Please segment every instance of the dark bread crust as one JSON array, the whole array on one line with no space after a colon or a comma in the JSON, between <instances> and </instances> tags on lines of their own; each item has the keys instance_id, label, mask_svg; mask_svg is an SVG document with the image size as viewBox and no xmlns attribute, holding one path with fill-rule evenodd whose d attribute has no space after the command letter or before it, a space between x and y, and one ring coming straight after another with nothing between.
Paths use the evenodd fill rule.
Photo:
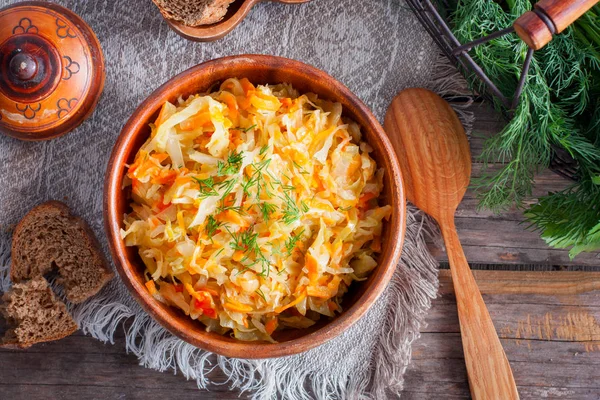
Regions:
<instances>
[{"instance_id":1,"label":"dark bread crust","mask_svg":"<svg viewBox=\"0 0 600 400\"><path fill-rule=\"evenodd\" d=\"M163 16L168 19L179 21L188 26L196 26L213 24L222 20L226 13L229 5L236 0L153 0L154 4L156 5Z\"/></svg>"},{"instance_id":2,"label":"dark bread crust","mask_svg":"<svg viewBox=\"0 0 600 400\"><path fill-rule=\"evenodd\" d=\"M67 299L74 303L79 303L94 295L113 277L113 272L109 268L95 236L85 221L78 217L72 215L68 206L58 201L48 201L37 206L24 216L17 226L13 234L12 247L12 261L10 274L12 282L18 282L43 275L57 268L60 276L59 282L65 287Z\"/></svg>"},{"instance_id":3,"label":"dark bread crust","mask_svg":"<svg viewBox=\"0 0 600 400\"><path fill-rule=\"evenodd\" d=\"M11 290L2 296L3 303L0 307L0 312L13 328L6 332L0 344L0 348L13 349L24 349L38 343L58 340L70 335L78 329L77 325L68 312L64 303L56 298L44 277L37 277L26 282L15 284Z\"/></svg>"}]
</instances>

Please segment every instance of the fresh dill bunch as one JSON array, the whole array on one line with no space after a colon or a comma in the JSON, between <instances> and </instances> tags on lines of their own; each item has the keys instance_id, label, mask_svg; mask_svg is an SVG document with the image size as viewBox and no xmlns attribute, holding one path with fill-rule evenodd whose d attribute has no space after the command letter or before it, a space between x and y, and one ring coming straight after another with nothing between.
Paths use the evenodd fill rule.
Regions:
<instances>
[{"instance_id":1,"label":"fresh dill bunch","mask_svg":"<svg viewBox=\"0 0 600 400\"><path fill-rule=\"evenodd\" d=\"M564 149L579 164L578 183L568 190L544 196L527 211L526 215L535 227L542 231L542 237L551 245L557 247L572 247L571 256L600 247L598 206L600 202L598 185L600 158L600 6L596 6L542 49L535 52L520 102L511 119L499 134L487 140L480 158L484 164L484 174L472 182L482 207L498 212L514 205L523 207L525 199L531 196L536 172L549 166L556 148ZM528 0L459 0L451 17L455 35L463 44L509 26L533 4ZM485 45L475 47L470 54L506 97L513 97L521 73L527 47L515 33L491 41ZM482 92L483 84L473 75L469 75L468 80L473 89ZM494 106L508 116L510 112L495 98Z\"/></svg>"},{"instance_id":2,"label":"fresh dill bunch","mask_svg":"<svg viewBox=\"0 0 600 400\"><path fill-rule=\"evenodd\" d=\"M535 227L541 231L541 237L551 246L558 248L571 248L569 254L572 258L584 251L600 251L600 174L593 179L588 179L564 191L550 194L539 199L538 203L530 207L525 214L528 219Z\"/></svg>"}]
</instances>

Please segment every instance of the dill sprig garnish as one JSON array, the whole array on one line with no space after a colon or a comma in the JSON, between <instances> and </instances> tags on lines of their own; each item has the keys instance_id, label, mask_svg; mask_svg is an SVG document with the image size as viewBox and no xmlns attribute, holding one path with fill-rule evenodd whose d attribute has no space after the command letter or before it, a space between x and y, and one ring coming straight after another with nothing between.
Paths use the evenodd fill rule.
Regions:
<instances>
[{"instance_id":1,"label":"dill sprig garnish","mask_svg":"<svg viewBox=\"0 0 600 400\"><path fill-rule=\"evenodd\" d=\"M203 198L214 196L218 196L219 194L215 186L214 178L212 176L208 178L202 179L195 177L191 178L198 183L199 187L199 193L198 197Z\"/></svg>"},{"instance_id":2,"label":"dill sprig garnish","mask_svg":"<svg viewBox=\"0 0 600 400\"><path fill-rule=\"evenodd\" d=\"M294 199L292 199L288 191L284 191L283 196L278 196L284 203L282 221L287 225L289 225L296 221L300 219L302 213L300 209L297 205ZM303 203L303 213L305 208Z\"/></svg>"},{"instance_id":3,"label":"dill sprig garnish","mask_svg":"<svg viewBox=\"0 0 600 400\"><path fill-rule=\"evenodd\" d=\"M257 246L256 241L258 234L254 233L250 230L246 230L239 233L232 232L228 227L224 227L230 235L233 241L229 243L230 247L236 250L244 251L253 250Z\"/></svg>"},{"instance_id":4,"label":"dill sprig garnish","mask_svg":"<svg viewBox=\"0 0 600 400\"><path fill-rule=\"evenodd\" d=\"M300 174L311 174L307 171L295 161L293 161L293 165L298 169Z\"/></svg>"},{"instance_id":5,"label":"dill sprig garnish","mask_svg":"<svg viewBox=\"0 0 600 400\"><path fill-rule=\"evenodd\" d=\"M226 162L218 161L217 166L217 175L220 176L230 175L238 173L241 167L243 160L243 152L241 151L238 153L234 151L231 151L228 156Z\"/></svg>"},{"instance_id":6,"label":"dill sprig garnish","mask_svg":"<svg viewBox=\"0 0 600 400\"><path fill-rule=\"evenodd\" d=\"M270 270L270 264L257 242L258 234L249 229L238 233L232 232L228 227L224 227L230 235L232 240L229 244L232 249L244 252L244 256L240 262L242 263L250 258L250 254L254 254L255 258L254 262L249 265L245 265L246 270L260 262L262 271L257 275L268 277Z\"/></svg>"},{"instance_id":7,"label":"dill sprig garnish","mask_svg":"<svg viewBox=\"0 0 600 400\"><path fill-rule=\"evenodd\" d=\"M303 235L305 231L304 227L300 232L296 233L296 234L292 232L292 233L289 239L287 239L285 243L285 247L287 251L287 256L292 256L293 252L296 247L298 241L301 240Z\"/></svg>"},{"instance_id":8,"label":"dill sprig garnish","mask_svg":"<svg viewBox=\"0 0 600 400\"><path fill-rule=\"evenodd\" d=\"M227 206L221 205L217 207L217 212L220 213L225 211L230 210L239 214L243 216L243 215L247 215L247 213L243 206Z\"/></svg>"},{"instance_id":9,"label":"dill sprig garnish","mask_svg":"<svg viewBox=\"0 0 600 400\"><path fill-rule=\"evenodd\" d=\"M219 189L225 189L222 194L221 196L222 200L230 194L233 190L237 181L237 179L229 179L223 181L219 183Z\"/></svg>"},{"instance_id":10,"label":"dill sprig garnish","mask_svg":"<svg viewBox=\"0 0 600 400\"><path fill-rule=\"evenodd\" d=\"M253 129L258 125L256 124L253 125L244 129L243 130L244 133L246 133Z\"/></svg>"},{"instance_id":11,"label":"dill sprig garnish","mask_svg":"<svg viewBox=\"0 0 600 400\"><path fill-rule=\"evenodd\" d=\"M224 247L222 248L213 255L212 258L215 258L223 252L225 248Z\"/></svg>"},{"instance_id":12,"label":"dill sprig garnish","mask_svg":"<svg viewBox=\"0 0 600 400\"><path fill-rule=\"evenodd\" d=\"M207 234L212 242L212 238L216 231L216 230L220 228L222 224L223 223L216 220L213 215L209 215L207 219L206 227L205 229Z\"/></svg>"},{"instance_id":13,"label":"dill sprig garnish","mask_svg":"<svg viewBox=\"0 0 600 400\"><path fill-rule=\"evenodd\" d=\"M263 292L261 291L263 290L258 289L254 292L257 293L265 302L266 304L267 302L266 298Z\"/></svg>"},{"instance_id":14,"label":"dill sprig garnish","mask_svg":"<svg viewBox=\"0 0 600 400\"><path fill-rule=\"evenodd\" d=\"M273 196L273 195L266 184L264 177L263 170L267 170L268 174L268 167L271 163L271 159L266 159L256 163L251 163L252 168L253 166L254 171L250 177L246 181L242 183L242 187L244 192L247 196L251 196L250 190L252 187L256 187L256 193L255 197L260 200L260 195L263 189L269 198Z\"/></svg>"},{"instance_id":15,"label":"dill sprig garnish","mask_svg":"<svg viewBox=\"0 0 600 400\"><path fill-rule=\"evenodd\" d=\"M277 206L271 203L264 201L266 202L259 203L259 208L261 212L263 218L265 222L269 220L271 214L272 214L277 210Z\"/></svg>"},{"instance_id":16,"label":"dill sprig garnish","mask_svg":"<svg viewBox=\"0 0 600 400\"><path fill-rule=\"evenodd\" d=\"M301 201L301 209L303 213L307 213L308 212L310 208L309 207L306 203L305 201Z\"/></svg>"}]
</instances>

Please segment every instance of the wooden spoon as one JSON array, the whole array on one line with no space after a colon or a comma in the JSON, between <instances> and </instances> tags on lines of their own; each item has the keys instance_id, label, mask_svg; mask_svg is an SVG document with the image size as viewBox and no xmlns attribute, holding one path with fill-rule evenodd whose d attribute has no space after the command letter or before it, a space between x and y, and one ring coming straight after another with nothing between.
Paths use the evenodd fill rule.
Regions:
<instances>
[{"instance_id":1,"label":"wooden spoon","mask_svg":"<svg viewBox=\"0 0 600 400\"><path fill-rule=\"evenodd\" d=\"M457 304L465 359L472 397L476 400L510 400L519 398L511 369L489 314L460 244L454 221L454 214L466 191L470 179L471 159L468 141L463 126L449 104L433 92L423 89L406 89L394 98L385 118L384 126L398 157L403 177L407 198L418 207L431 216L438 222L446 245Z\"/></svg>"}]
</instances>

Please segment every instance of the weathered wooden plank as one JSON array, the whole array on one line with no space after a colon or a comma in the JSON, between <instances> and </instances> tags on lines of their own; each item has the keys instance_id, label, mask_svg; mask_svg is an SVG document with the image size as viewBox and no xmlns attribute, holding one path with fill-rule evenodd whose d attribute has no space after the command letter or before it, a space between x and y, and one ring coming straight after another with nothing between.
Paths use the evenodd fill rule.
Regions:
<instances>
[{"instance_id":1,"label":"weathered wooden plank","mask_svg":"<svg viewBox=\"0 0 600 400\"><path fill-rule=\"evenodd\" d=\"M600 254L582 254L572 261L568 255L568 251L550 248L539 236L539 232L528 230L521 209L513 208L497 215L487 210L478 210L479 202L474 192L469 189L456 213L456 222L467 259L474 264L528 264L537 263L542 264L600 266ZM470 108L476 116L473 132L470 142L473 161L472 179L482 176L483 166L478 159L486 139L498 133L506 123L499 114L494 111L492 107L485 103L475 103ZM530 202L542 195L567 188L572 183L548 170L544 170L536 175L536 184ZM446 262L447 258L442 248L432 244L432 251L438 260ZM488 165L492 171L500 168L501 164Z\"/></svg>"},{"instance_id":2,"label":"weathered wooden plank","mask_svg":"<svg viewBox=\"0 0 600 400\"><path fill-rule=\"evenodd\" d=\"M473 243L463 242L463 247L466 257L471 264L498 264L513 265L530 264L561 265L566 266L571 265L600 266L600 260L597 254L584 253L579 256L573 261L570 260L567 251L549 248L520 248L505 246L500 246L494 247L485 245L485 236ZM443 249L433 244L430 244L430 250L434 257L441 262L448 262L447 257ZM493 232L489 232L488 235L493 235Z\"/></svg>"},{"instance_id":3,"label":"weathered wooden plank","mask_svg":"<svg viewBox=\"0 0 600 400\"><path fill-rule=\"evenodd\" d=\"M514 373L515 379L522 399L560 398L575 399L600 399L600 383L597 378L600 364L600 272L533 272L511 271L473 271L487 305ZM413 360L406 374L404 398L415 399L441 398L458 399L470 399L467 383L460 333L450 272L444 269L440 274L440 296L434 302L426 321L428 325L413 348Z\"/></svg>"},{"instance_id":4,"label":"weathered wooden plank","mask_svg":"<svg viewBox=\"0 0 600 400\"><path fill-rule=\"evenodd\" d=\"M597 352L587 350L584 343L578 342L555 341L547 340L517 340L513 338L502 338L501 341L506 353L510 355L511 361L538 364L559 362L564 365L572 364L594 366L589 368L600 368L600 358ZM455 359L458 364L464 361L460 333L430 333L424 332L412 348L412 360L430 360L435 359L444 362Z\"/></svg>"},{"instance_id":5,"label":"weathered wooden plank","mask_svg":"<svg viewBox=\"0 0 600 400\"><path fill-rule=\"evenodd\" d=\"M136 399L194 398L200 396L204 399L243 399L247 397L236 391L230 391L228 385L210 385L210 391L199 391L195 382L185 380L179 373L175 374L171 371L161 372L140 367L136 357L125 353L123 337L117 338L114 345L106 345L87 336L83 336L79 333L59 341L35 346L25 351L0 350L0 399L111 399L115 398ZM227 379L220 370L214 370L209 376L217 382L223 382Z\"/></svg>"},{"instance_id":6,"label":"weathered wooden plank","mask_svg":"<svg viewBox=\"0 0 600 400\"><path fill-rule=\"evenodd\" d=\"M598 400L598 393L596 388L564 388L533 386L519 386L519 392L522 399L558 399L581 400ZM433 399L456 400L467 400L471 398L467 390L461 394L451 394L441 390L435 394L428 391L422 391L404 390L402 394L402 400L428 400ZM440 383L443 388L447 387L442 383ZM439 385L436 381L435 385Z\"/></svg>"},{"instance_id":7,"label":"weathered wooden plank","mask_svg":"<svg viewBox=\"0 0 600 400\"><path fill-rule=\"evenodd\" d=\"M481 291L483 292L487 300L494 304L568 305L572 307L597 307L600 303L600 274L587 272L563 271L559 274L554 271L511 271L509 275L507 271L494 270L490 271L473 271ZM449 271L440 271L440 283L438 304L454 304L453 285L449 276ZM577 301L573 303L573 296L577 296Z\"/></svg>"},{"instance_id":8,"label":"weathered wooden plank","mask_svg":"<svg viewBox=\"0 0 600 400\"><path fill-rule=\"evenodd\" d=\"M3 385L0 381L0 399L13 400L32 400L36 399L51 400L143 400L197 399L208 400L214 399L225 400L243 399L247 397L236 392L201 392L196 389L181 389L178 384L172 384L164 388L154 388L150 389L141 387L118 387L87 385L47 385L43 384L37 385ZM177 377L179 381L184 379Z\"/></svg>"},{"instance_id":9,"label":"weathered wooden plank","mask_svg":"<svg viewBox=\"0 0 600 400\"><path fill-rule=\"evenodd\" d=\"M565 365L560 363L546 363L518 362L511 360L508 355L517 386L542 387L552 387L563 390L573 388L579 388L596 389L596 394L600 395L597 382L596 367L576 364L569 364L567 369ZM450 363L439 360L426 359L428 360L413 360L405 376L405 386L408 390L427 393L431 396L423 398L437 398L445 394L463 396L468 393L468 385L464 384L467 378L464 362L451 361Z\"/></svg>"}]
</instances>

